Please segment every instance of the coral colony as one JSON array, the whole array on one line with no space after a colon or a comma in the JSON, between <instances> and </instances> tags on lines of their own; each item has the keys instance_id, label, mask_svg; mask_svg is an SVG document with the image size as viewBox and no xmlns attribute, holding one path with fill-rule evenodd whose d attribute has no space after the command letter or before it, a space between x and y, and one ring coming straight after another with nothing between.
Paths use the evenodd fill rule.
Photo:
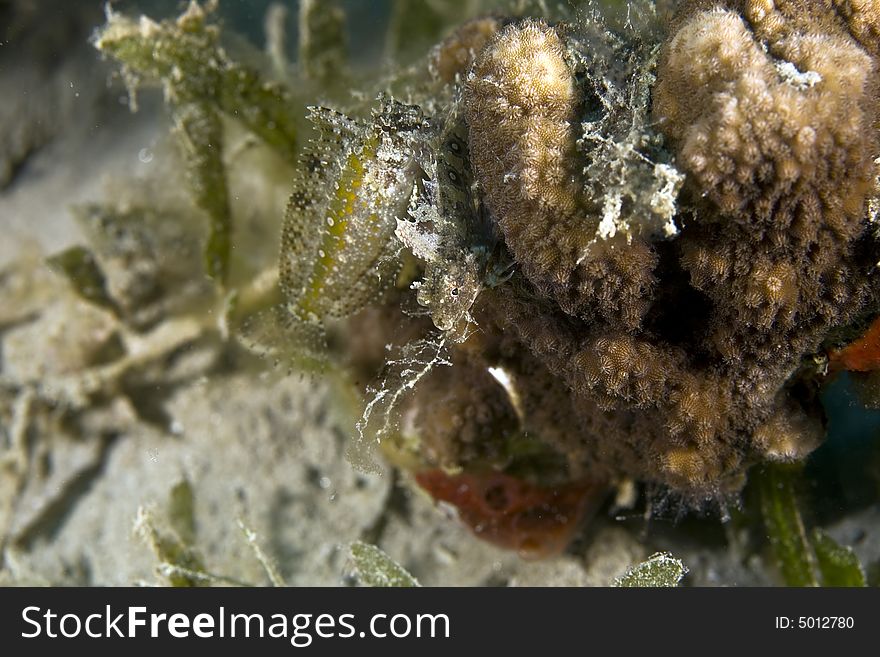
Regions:
<instances>
[{"instance_id":1,"label":"coral colony","mask_svg":"<svg viewBox=\"0 0 880 657\"><path fill-rule=\"evenodd\" d=\"M822 442L825 424L817 393L831 370L878 370L877 327L869 328L880 307L876 215L880 2L873 0L687 0L666 16L651 3L638 4L619 25L580 5L556 15L497 13L468 20L433 49L427 59L388 83L371 108L310 109L317 136L303 151L283 228L279 272L287 334L302 351L344 365L366 384L359 442L373 444L434 497L458 508L461 519L486 539L536 556L562 550L583 516L617 486L634 481L691 509L734 501L754 463L800 461ZM196 89L175 94L185 132L189 115L209 116ZM238 70L221 60L217 65L234 76Z\"/></svg>"}]
</instances>

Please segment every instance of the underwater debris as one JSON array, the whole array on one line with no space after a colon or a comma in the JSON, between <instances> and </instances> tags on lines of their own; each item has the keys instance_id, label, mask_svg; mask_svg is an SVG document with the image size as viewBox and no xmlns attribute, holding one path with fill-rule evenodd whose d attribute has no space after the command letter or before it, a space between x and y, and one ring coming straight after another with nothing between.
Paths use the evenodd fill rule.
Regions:
<instances>
[{"instance_id":1,"label":"underwater debris","mask_svg":"<svg viewBox=\"0 0 880 657\"><path fill-rule=\"evenodd\" d=\"M167 581L169 586L180 587L205 586L215 579L204 570L202 558L194 548L172 530L164 530L159 528L154 512L144 507L140 507L135 521L134 532L152 549L160 563L155 571Z\"/></svg>"},{"instance_id":2,"label":"underwater debris","mask_svg":"<svg viewBox=\"0 0 880 657\"><path fill-rule=\"evenodd\" d=\"M795 586L864 587L866 581L864 569L851 548L840 545L818 527L808 534L800 508L798 489L801 485L801 469L798 465L774 464L758 468L755 474L764 525L780 572L786 585Z\"/></svg>"},{"instance_id":3,"label":"underwater debris","mask_svg":"<svg viewBox=\"0 0 880 657\"><path fill-rule=\"evenodd\" d=\"M336 1L320 0L301 0L299 10L299 64L302 75L305 79L317 82L325 87L338 84L346 78L346 68L348 60L348 47L345 30L345 13Z\"/></svg>"},{"instance_id":4,"label":"underwater debris","mask_svg":"<svg viewBox=\"0 0 880 657\"><path fill-rule=\"evenodd\" d=\"M198 255L198 238L185 212L156 204L125 202L117 204L88 204L72 208L72 212L89 243L91 256L101 276L105 277L106 291L118 317L135 330L145 331L184 308L190 308L206 295L210 298L210 285L200 281L203 271Z\"/></svg>"},{"instance_id":5,"label":"underwater debris","mask_svg":"<svg viewBox=\"0 0 880 657\"><path fill-rule=\"evenodd\" d=\"M365 404L362 416L356 426L357 435L346 454L353 465L367 473L382 472L375 459L376 445L393 446L400 440L389 442L386 438L400 438L399 416L401 407L413 390L427 377L439 367L446 367L452 364L448 359L447 340L442 339L413 339L385 360L376 382L367 387Z\"/></svg>"},{"instance_id":6,"label":"underwater debris","mask_svg":"<svg viewBox=\"0 0 880 657\"><path fill-rule=\"evenodd\" d=\"M419 582L407 571L376 546L358 541L351 544L350 551L353 575L357 578L362 585L374 587L416 587L420 586Z\"/></svg>"},{"instance_id":7,"label":"underwater debris","mask_svg":"<svg viewBox=\"0 0 880 657\"><path fill-rule=\"evenodd\" d=\"M408 61L421 54L422 50L435 44L443 37L447 26L456 24L473 16L480 3L474 0L447 0L439 3L432 0L392 0L390 23L386 40L388 56L398 61Z\"/></svg>"},{"instance_id":8,"label":"underwater debris","mask_svg":"<svg viewBox=\"0 0 880 657\"><path fill-rule=\"evenodd\" d=\"M107 309L115 314L119 313L118 307L106 290L106 280L94 257L89 250L81 246L69 248L49 258L47 264L64 275L71 283L76 293L85 300Z\"/></svg>"},{"instance_id":9,"label":"underwater debris","mask_svg":"<svg viewBox=\"0 0 880 657\"><path fill-rule=\"evenodd\" d=\"M688 569L681 560L674 558L670 553L657 553L652 555L644 562L637 565L630 569L613 583L612 586L619 587L674 587L679 586L684 576L688 573Z\"/></svg>"},{"instance_id":10,"label":"underwater debris","mask_svg":"<svg viewBox=\"0 0 880 657\"><path fill-rule=\"evenodd\" d=\"M220 44L218 26L211 23L211 14L216 8L216 1L200 2L191 0L185 12L176 19L156 22L144 15L137 21L110 10L106 26L95 35L93 42L97 49L117 59L123 66L132 94L142 82L160 83L172 108L194 103L224 114L242 123L292 165L296 160L297 120L289 91L278 83L263 79L258 71L234 61Z\"/></svg>"},{"instance_id":11,"label":"underwater debris","mask_svg":"<svg viewBox=\"0 0 880 657\"><path fill-rule=\"evenodd\" d=\"M831 587L867 587L865 570L851 548L847 546L842 546L820 529L816 527L811 536L811 541L816 554L819 569L822 575L822 586Z\"/></svg>"},{"instance_id":12,"label":"underwater debris","mask_svg":"<svg viewBox=\"0 0 880 657\"><path fill-rule=\"evenodd\" d=\"M121 62L134 107L136 90L142 80L161 83L170 108L194 200L210 219L210 231L204 251L207 273L222 284L227 282L231 249L231 215L229 193L223 161L224 139L222 116L228 116L240 122L288 162L295 163L296 119L290 94L281 84L264 80L257 71L233 61L219 43L219 29L208 22L210 14L216 7L216 1L203 4L191 0L186 11L175 21L156 22L143 15L138 22L108 9L107 25L95 35L93 42L96 48Z\"/></svg>"},{"instance_id":13,"label":"underwater debris","mask_svg":"<svg viewBox=\"0 0 880 657\"><path fill-rule=\"evenodd\" d=\"M816 573L817 566L815 554L811 548L798 505L798 498L795 488L798 479L796 470L790 466L763 469L760 473L758 481L763 519L780 570L787 586L814 586L818 584Z\"/></svg>"},{"instance_id":14,"label":"underwater debris","mask_svg":"<svg viewBox=\"0 0 880 657\"><path fill-rule=\"evenodd\" d=\"M200 552L196 547L195 522L192 487L188 480L184 479L171 488L165 517L160 519L153 507L139 506L134 524L134 531L151 549L158 561L154 571L169 587L217 586L256 586L252 583L207 570ZM276 587L286 586L275 564L265 553L260 544L260 537L240 519L237 523L247 546L262 568L270 584Z\"/></svg>"}]
</instances>

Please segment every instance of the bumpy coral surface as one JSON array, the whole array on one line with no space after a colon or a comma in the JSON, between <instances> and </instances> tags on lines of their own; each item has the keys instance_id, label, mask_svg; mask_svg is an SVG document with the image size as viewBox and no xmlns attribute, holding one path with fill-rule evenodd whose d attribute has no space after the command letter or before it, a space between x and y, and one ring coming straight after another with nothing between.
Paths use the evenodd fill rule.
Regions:
<instances>
[{"instance_id":1,"label":"bumpy coral surface","mask_svg":"<svg viewBox=\"0 0 880 657\"><path fill-rule=\"evenodd\" d=\"M611 485L634 478L696 505L727 498L741 489L749 466L762 460L801 460L822 441L825 420L816 394L831 363L856 359L863 347L843 348L852 326L865 326L878 312L878 248L868 222L868 204L877 193L878 3L747 0L714 3L685 1L668 24L657 19L650 4L617 32L589 13L562 21L489 17L467 24L436 48L425 65L438 94L424 104L425 120L395 159L411 175L353 205L334 201L329 215L315 199L309 211L342 227L333 239L355 255L348 276L372 281L380 269L361 260L377 242L357 237L372 206L385 213L383 237L411 267L385 305L406 310L395 327L392 313L382 313L384 334L421 334L422 338L395 351L369 403L365 426L382 412L384 444L434 496L457 505L469 524L489 522L497 541L517 545L548 523L532 522L527 537L511 535L520 506L494 509L483 491L489 480L529 501L540 491L565 490L565 508L577 515ZM282 262L323 262L292 240L287 240ZM400 134L406 125L374 116L376 134ZM348 194L354 179L340 168L334 194ZM434 328L412 316L430 316Z\"/></svg>"}]
</instances>

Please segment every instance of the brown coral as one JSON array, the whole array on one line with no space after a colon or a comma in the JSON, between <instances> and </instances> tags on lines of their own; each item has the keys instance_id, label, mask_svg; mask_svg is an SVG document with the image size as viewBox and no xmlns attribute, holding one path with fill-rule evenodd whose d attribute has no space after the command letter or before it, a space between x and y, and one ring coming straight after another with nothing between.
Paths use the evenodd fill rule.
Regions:
<instances>
[{"instance_id":1,"label":"brown coral","mask_svg":"<svg viewBox=\"0 0 880 657\"><path fill-rule=\"evenodd\" d=\"M444 467L455 467L461 464L479 462L500 464L505 462L505 442L518 431L518 420L516 412L504 388L492 376L486 367L462 358L463 362L457 362L454 369L446 368L435 371L419 392L419 399L431 401L416 405L415 425L422 428L420 439L422 446L422 456L430 463Z\"/></svg>"},{"instance_id":2,"label":"brown coral","mask_svg":"<svg viewBox=\"0 0 880 657\"><path fill-rule=\"evenodd\" d=\"M876 149L876 61L834 18L834 10L819 3L802 3L756 0L742 3L743 16L733 9L701 10L688 15L666 45L654 102L655 114L675 146L679 162L692 177L694 185L714 203L723 216L751 225L762 224L770 230L770 239L787 240L774 234L781 230L805 243L815 241L822 226L846 238L858 232L865 199L874 178L872 154ZM810 22L812 14L820 14L825 20Z\"/></svg>"},{"instance_id":3,"label":"brown coral","mask_svg":"<svg viewBox=\"0 0 880 657\"><path fill-rule=\"evenodd\" d=\"M530 278L544 280L561 260L575 260L585 245L589 235L579 228L576 176L571 158L576 138L574 123L580 95L567 62L563 42L555 30L540 22L526 21L505 28L482 53L465 88L466 116L470 130L470 148L474 169L483 186L486 200L496 217L507 244ZM560 272L559 278L570 272Z\"/></svg>"},{"instance_id":4,"label":"brown coral","mask_svg":"<svg viewBox=\"0 0 880 657\"><path fill-rule=\"evenodd\" d=\"M685 351L620 332L606 332L567 323L564 314L546 307L542 310L530 300L528 290L510 287L483 294L480 319L487 324L494 320L509 337L525 344L534 356L519 356L507 365L513 370L533 358L537 366L528 366L529 377L522 377L521 394L528 400L540 390L552 389L547 380L562 380L567 385L554 387L553 398L544 397L542 407L571 409L571 419L563 420L564 429L536 420L527 410L525 414L538 436L566 456L570 472L610 482L624 476L665 484L696 501L737 489L745 445L736 430L737 418L734 407L732 383L690 365ZM698 455L703 468L688 480L672 463L684 451Z\"/></svg>"},{"instance_id":5,"label":"brown coral","mask_svg":"<svg viewBox=\"0 0 880 657\"><path fill-rule=\"evenodd\" d=\"M867 263L861 260L859 240L865 229L865 204L876 174L874 159L877 153L877 64L867 25L876 11L866 4L840 12L830 3L751 0L709 10L701 2L686 4L677 20L677 29L667 43L655 95L654 112L673 145L679 162L690 174L692 192L712 202L698 210L696 224L680 240L681 265L691 275L691 284L710 298L716 309L706 337L705 350L720 353L733 373L751 381L787 377L802 354L814 350L830 327L850 321L870 296Z\"/></svg>"},{"instance_id":6,"label":"brown coral","mask_svg":"<svg viewBox=\"0 0 880 657\"><path fill-rule=\"evenodd\" d=\"M489 16L472 19L465 23L432 50L429 66L432 76L446 83L453 83L470 69L477 55L502 26L502 20L496 17Z\"/></svg>"},{"instance_id":7,"label":"brown coral","mask_svg":"<svg viewBox=\"0 0 880 657\"><path fill-rule=\"evenodd\" d=\"M573 315L585 310L584 298L590 292L579 289L577 271L584 262L592 259L590 252L599 218L586 215L581 199L578 160L574 157L578 135L577 118L581 97L562 37L555 29L541 22L529 20L506 27L486 48L476 62L464 90L464 104L474 171L508 248L526 276L557 299ZM602 278L603 270L618 270L625 275L632 270L616 268L614 262L600 262L597 270L582 276L588 286ZM638 280L620 282L638 290L650 283Z\"/></svg>"},{"instance_id":8,"label":"brown coral","mask_svg":"<svg viewBox=\"0 0 880 657\"><path fill-rule=\"evenodd\" d=\"M691 209L662 244L651 234L603 232L598 211L583 172L600 171L590 159L609 157L628 143L653 143L646 127L636 142L607 119L595 119L597 93L604 113L612 110L615 70L605 59L614 51L606 37L592 58L564 30L528 20L505 28L478 57L464 93L475 177L519 272L508 284L483 293L474 308L478 323L528 347L531 356L508 359L507 369L529 368L536 380L561 379L553 404L574 408L577 422L565 432L533 419L530 427L567 459L569 471L609 480L623 474L667 485L695 500L739 487L745 465L758 458L789 460L803 457L819 443L821 422L808 399L801 403L791 384L803 357L817 351L831 328L851 321L875 299L870 250L863 241L865 202L875 177L877 74L864 6L847 16L825 3L745 2L718 9L696 1L682 8L660 58L652 112L687 177ZM531 384L522 376L519 390L523 399L534 398ZM584 138L575 140L577 122L583 120ZM603 120L609 132L591 139ZM586 148L613 140L617 147Z\"/></svg>"}]
</instances>

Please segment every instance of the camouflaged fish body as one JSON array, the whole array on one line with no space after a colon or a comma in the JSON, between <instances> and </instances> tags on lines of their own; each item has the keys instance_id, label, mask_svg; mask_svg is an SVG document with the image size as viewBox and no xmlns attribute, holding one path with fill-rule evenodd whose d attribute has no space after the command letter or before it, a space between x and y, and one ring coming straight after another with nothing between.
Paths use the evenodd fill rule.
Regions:
<instances>
[{"instance_id":1,"label":"camouflaged fish body","mask_svg":"<svg viewBox=\"0 0 880 657\"><path fill-rule=\"evenodd\" d=\"M426 171L428 178L415 190L406 219L398 221L396 235L416 256L425 262L424 278L413 286L418 290L418 302L427 308L436 327L444 331L459 329L469 321L469 310L483 286L487 259L493 244L492 232L479 213L472 194L473 178L468 155L466 124L454 110L438 140L435 157Z\"/></svg>"},{"instance_id":2,"label":"camouflaged fish body","mask_svg":"<svg viewBox=\"0 0 880 657\"><path fill-rule=\"evenodd\" d=\"M394 281L399 265L399 245L394 237L397 219L405 214L415 181L421 175L423 155L430 133L430 125L418 108L383 98L370 123L358 121L326 108L310 108L311 118L320 133L303 156L300 176L294 187L283 227L280 263L280 277L289 312L297 320L320 326L324 319L344 317L355 312L374 299Z\"/></svg>"}]
</instances>

